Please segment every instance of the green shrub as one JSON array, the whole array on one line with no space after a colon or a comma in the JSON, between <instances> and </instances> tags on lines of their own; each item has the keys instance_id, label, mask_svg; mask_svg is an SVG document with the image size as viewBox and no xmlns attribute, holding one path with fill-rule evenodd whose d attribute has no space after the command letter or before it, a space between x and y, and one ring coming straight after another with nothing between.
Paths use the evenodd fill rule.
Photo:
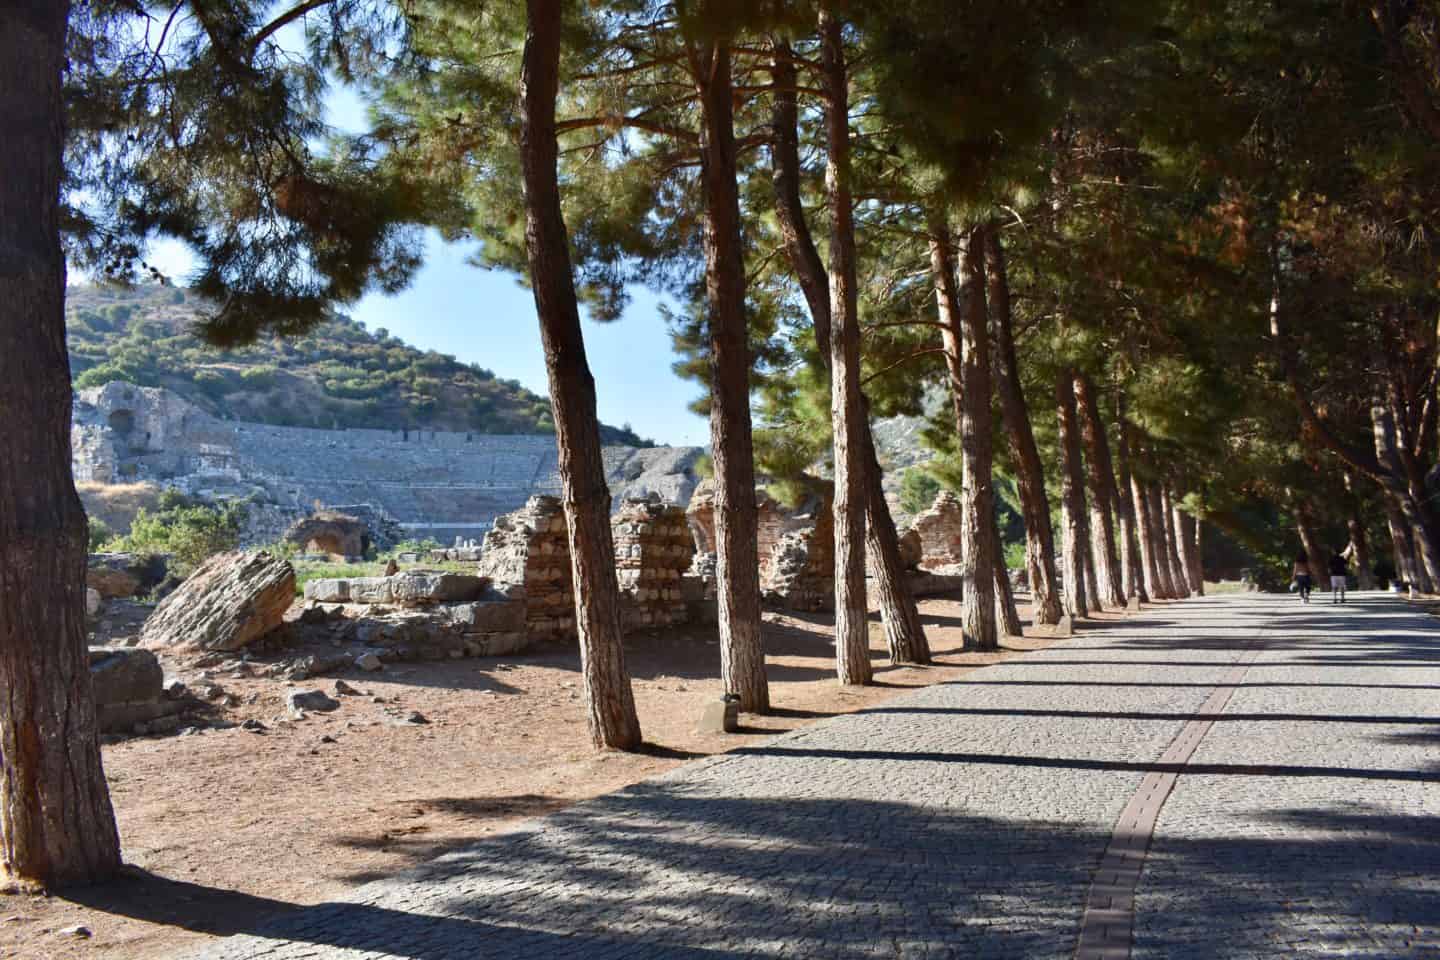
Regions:
<instances>
[{"instance_id":1,"label":"green shrub","mask_svg":"<svg viewBox=\"0 0 1440 960\"><path fill-rule=\"evenodd\" d=\"M169 553L172 557L172 569L184 577L213 555L238 547L240 531L246 514L245 506L236 502L226 502L216 505L190 503L173 491L164 491L154 514L142 507L137 513L128 535L112 541L109 546L119 551L141 553Z\"/></svg>"},{"instance_id":2,"label":"green shrub","mask_svg":"<svg viewBox=\"0 0 1440 960\"><path fill-rule=\"evenodd\" d=\"M114 533L104 521L97 517L87 517L88 537L88 548L90 552L98 552L101 546L114 538Z\"/></svg>"},{"instance_id":3,"label":"green shrub","mask_svg":"<svg viewBox=\"0 0 1440 960\"><path fill-rule=\"evenodd\" d=\"M901 479L899 501L901 508L911 515L922 513L932 505L941 488L940 482L922 467L911 467L906 469Z\"/></svg>"}]
</instances>

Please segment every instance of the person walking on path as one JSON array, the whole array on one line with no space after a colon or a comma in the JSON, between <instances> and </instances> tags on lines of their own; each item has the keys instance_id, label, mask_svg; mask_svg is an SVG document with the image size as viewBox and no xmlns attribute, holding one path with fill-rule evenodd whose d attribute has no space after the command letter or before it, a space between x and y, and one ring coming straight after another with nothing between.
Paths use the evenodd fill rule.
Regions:
<instances>
[{"instance_id":1,"label":"person walking on path","mask_svg":"<svg viewBox=\"0 0 1440 960\"><path fill-rule=\"evenodd\" d=\"M1296 589L1303 603L1308 604L1313 583L1307 553L1302 549L1297 555L1293 565L1292 572Z\"/></svg>"},{"instance_id":2,"label":"person walking on path","mask_svg":"<svg viewBox=\"0 0 1440 960\"><path fill-rule=\"evenodd\" d=\"M1329 563L1330 582L1332 594L1332 603L1344 603L1348 570L1348 563L1343 553L1337 551L1332 553Z\"/></svg>"}]
</instances>

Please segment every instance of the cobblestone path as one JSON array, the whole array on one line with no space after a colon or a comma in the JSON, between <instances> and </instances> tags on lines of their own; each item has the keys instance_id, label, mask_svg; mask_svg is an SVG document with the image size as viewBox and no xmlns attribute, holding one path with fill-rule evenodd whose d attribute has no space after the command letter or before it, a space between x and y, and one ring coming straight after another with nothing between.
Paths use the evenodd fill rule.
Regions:
<instances>
[{"instance_id":1,"label":"cobblestone path","mask_svg":"<svg viewBox=\"0 0 1440 960\"><path fill-rule=\"evenodd\" d=\"M1123 927L1137 958L1336 956L1440 957L1440 623L1391 598L1357 594L1342 608L1318 595L1307 608L1290 597L1229 596L1158 607L1042 651L727 755L715 757L533 822L523 830L445 856L413 874L360 887L351 901L303 909L254 934L218 941L199 955L207 960L571 958L1075 957L1105 853L1121 835L1121 813L1160 776L1172 784L1156 816ZM1094 956L1127 956L1130 944L1107 941Z\"/></svg>"}]
</instances>

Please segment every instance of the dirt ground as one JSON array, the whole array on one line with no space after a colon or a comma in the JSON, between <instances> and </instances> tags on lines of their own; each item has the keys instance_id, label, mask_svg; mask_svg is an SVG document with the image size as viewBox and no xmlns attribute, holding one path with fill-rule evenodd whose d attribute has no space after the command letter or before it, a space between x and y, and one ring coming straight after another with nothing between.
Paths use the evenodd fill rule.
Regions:
<instances>
[{"instance_id":1,"label":"dirt ground","mask_svg":"<svg viewBox=\"0 0 1440 960\"><path fill-rule=\"evenodd\" d=\"M239 701L226 720L260 719L266 731L202 728L185 735L129 739L103 749L128 868L120 881L55 897L0 895L0 956L14 960L167 958L216 936L248 930L276 912L345 896L351 886L396 872L529 818L667 771L687 760L728 750L831 716L872 706L908 688L951 681L981 666L1047 645L1041 638L1011 638L1000 653L962 653L959 603L936 598L920 603L937 664L925 668L888 666L878 620L870 628L877 683L867 688L839 688L834 679L832 619L768 613L765 639L773 714L744 717L740 734L699 735L694 729L704 703L720 695L718 642L712 629L685 629L631 637L626 652L647 747L641 754L597 753L590 748L581 705L577 653L558 645L515 657L391 665L383 673L343 675L362 695L341 696L341 709L295 721L285 720L284 695L294 686L334 691L333 677L294 684L263 677L219 680ZM429 723L406 722L412 710L422 713Z\"/></svg>"}]
</instances>

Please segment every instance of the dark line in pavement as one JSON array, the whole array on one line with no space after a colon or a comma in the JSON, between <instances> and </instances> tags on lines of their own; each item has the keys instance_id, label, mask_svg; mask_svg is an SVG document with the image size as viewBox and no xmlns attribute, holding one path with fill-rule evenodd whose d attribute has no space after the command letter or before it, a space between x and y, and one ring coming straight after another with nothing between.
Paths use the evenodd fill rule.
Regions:
<instances>
[{"instance_id":1,"label":"dark line in pavement","mask_svg":"<svg viewBox=\"0 0 1440 960\"><path fill-rule=\"evenodd\" d=\"M1246 647L1190 721L1185 724L1159 759L1158 769L1148 772L1120 815L1092 883L1083 917L1075 955L1076 960L1117 960L1130 957L1135 916L1133 902L1158 817L1182 770L1189 772L1205 772L1202 765L1188 766L1189 761L1215 720L1206 718L1222 712L1260 652L1262 640L1258 635L1247 642Z\"/></svg>"}]
</instances>

